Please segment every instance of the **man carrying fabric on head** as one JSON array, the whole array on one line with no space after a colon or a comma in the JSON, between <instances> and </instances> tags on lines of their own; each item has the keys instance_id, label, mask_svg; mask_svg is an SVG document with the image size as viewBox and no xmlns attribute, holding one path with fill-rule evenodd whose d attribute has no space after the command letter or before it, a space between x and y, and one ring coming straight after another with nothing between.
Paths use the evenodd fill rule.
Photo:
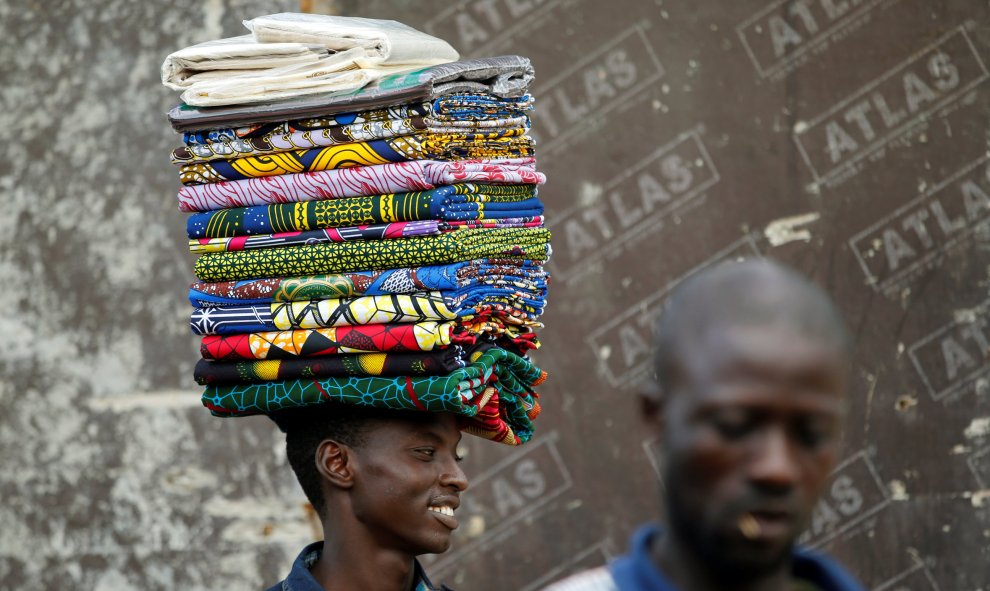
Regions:
<instances>
[{"instance_id":1,"label":"man carrying fabric on head","mask_svg":"<svg viewBox=\"0 0 990 591\"><path fill-rule=\"evenodd\" d=\"M656 387L642 399L643 416L660 437L667 527L645 526L634 534L630 551L605 567L588 571L550 586L547 591L860 591L863 587L831 560L795 547L795 540L806 525L837 458L844 394L848 343L844 325L833 303L820 289L795 272L763 259L722 265L689 278L673 292L658 325L656 337Z\"/></svg>"},{"instance_id":2,"label":"man carrying fabric on head","mask_svg":"<svg viewBox=\"0 0 990 591\"><path fill-rule=\"evenodd\" d=\"M469 486L455 450L462 436L457 418L453 414L380 409L344 404L332 403L288 412L273 417L286 432L287 456L302 488L321 518L326 540L307 546L295 561L288 576L267 591L322 591L326 590L401 591L435 591L415 557L427 553L442 553L448 549L452 532L458 525L454 512L459 504L459 495Z\"/></svg>"}]
</instances>

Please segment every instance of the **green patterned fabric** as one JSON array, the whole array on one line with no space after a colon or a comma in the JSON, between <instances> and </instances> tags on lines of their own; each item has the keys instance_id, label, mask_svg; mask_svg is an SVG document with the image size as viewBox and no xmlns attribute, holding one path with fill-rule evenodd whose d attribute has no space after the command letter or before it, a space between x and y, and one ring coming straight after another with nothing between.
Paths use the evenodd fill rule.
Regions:
<instances>
[{"instance_id":1,"label":"green patterned fabric","mask_svg":"<svg viewBox=\"0 0 990 591\"><path fill-rule=\"evenodd\" d=\"M227 237L355 226L420 220L461 219L456 216L444 216L445 210L450 209L453 203L475 203L480 204L472 208L461 206L457 209L484 212L484 204L520 202L533 198L537 192L535 185L501 185L462 183L424 191L289 203L237 208L231 208L192 214L187 221L187 234L190 239Z\"/></svg>"},{"instance_id":2,"label":"green patterned fabric","mask_svg":"<svg viewBox=\"0 0 990 591\"><path fill-rule=\"evenodd\" d=\"M355 271L387 269L442 264L481 258L506 258L545 262L549 256L550 231L544 228L508 228L463 230L440 235L376 241L327 243L314 245L203 254L196 262L194 271L199 280L210 282L341 273Z\"/></svg>"},{"instance_id":3,"label":"green patterned fabric","mask_svg":"<svg viewBox=\"0 0 990 591\"><path fill-rule=\"evenodd\" d=\"M420 377L334 377L319 379L305 379L207 387L202 397L203 404L217 416L244 416L275 413L279 411L319 404L330 401L398 410L413 410L456 413L465 417L474 417L487 407L482 393L496 393L499 406L496 419L504 423L521 443L532 434L532 421L539 406L532 388L545 380L546 374L526 359L497 347L483 352L467 366L442 376ZM504 439L505 431L488 427L485 431Z\"/></svg>"}]
</instances>

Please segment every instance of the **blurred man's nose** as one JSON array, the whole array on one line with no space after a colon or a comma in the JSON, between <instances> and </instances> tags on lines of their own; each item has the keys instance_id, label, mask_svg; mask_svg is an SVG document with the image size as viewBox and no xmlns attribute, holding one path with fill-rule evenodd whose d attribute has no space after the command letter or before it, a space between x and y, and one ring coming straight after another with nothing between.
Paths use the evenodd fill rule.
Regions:
<instances>
[{"instance_id":1,"label":"blurred man's nose","mask_svg":"<svg viewBox=\"0 0 990 591\"><path fill-rule=\"evenodd\" d=\"M752 482L762 488L778 492L786 492L796 485L799 474L799 469L792 445L784 428L775 426L768 428L764 435L754 443L754 449L749 466L749 477Z\"/></svg>"}]
</instances>

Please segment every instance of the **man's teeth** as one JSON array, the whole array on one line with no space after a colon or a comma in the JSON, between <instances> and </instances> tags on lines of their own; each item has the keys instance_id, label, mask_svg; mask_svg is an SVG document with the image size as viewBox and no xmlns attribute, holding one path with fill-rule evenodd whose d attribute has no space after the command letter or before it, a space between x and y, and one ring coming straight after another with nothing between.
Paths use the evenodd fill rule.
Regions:
<instances>
[{"instance_id":1,"label":"man's teeth","mask_svg":"<svg viewBox=\"0 0 990 591\"><path fill-rule=\"evenodd\" d=\"M435 506L431 506L428 510L435 512L445 515L450 516L454 516L454 510L450 507L442 506L444 507Z\"/></svg>"}]
</instances>

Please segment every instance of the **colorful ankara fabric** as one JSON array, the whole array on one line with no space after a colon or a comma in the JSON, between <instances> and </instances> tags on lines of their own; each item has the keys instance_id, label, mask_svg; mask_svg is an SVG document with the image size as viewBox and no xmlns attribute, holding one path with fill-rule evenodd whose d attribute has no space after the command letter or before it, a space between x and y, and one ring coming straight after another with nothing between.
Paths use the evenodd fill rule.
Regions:
<instances>
[{"instance_id":1,"label":"colorful ankara fabric","mask_svg":"<svg viewBox=\"0 0 990 591\"><path fill-rule=\"evenodd\" d=\"M346 326L331 328L249 333L226 336L220 335L206 335L201 342L201 354L204 359L225 360L282 359L296 357L312 357L344 353L432 351L452 344L454 322L424 322L413 324Z\"/></svg>"},{"instance_id":2,"label":"colorful ankara fabric","mask_svg":"<svg viewBox=\"0 0 990 591\"><path fill-rule=\"evenodd\" d=\"M361 112L341 113L273 123L256 123L236 128L213 129L206 131L190 131L183 134L183 143L188 147L200 147L215 143L235 142L239 140L260 139L279 141L280 137L287 134L326 131L340 140L333 143L346 143L406 135L401 131L410 121L417 130L425 129L426 125L463 124L472 128L474 123L492 123L494 127L528 127L528 118L522 114L534 108L531 94L516 98L502 98L487 94L456 93L436 98L431 102L396 105ZM173 152L173 162L188 159L181 147ZM310 148L316 145L306 146L284 144L285 149ZM423 121L423 128L416 125L419 121Z\"/></svg>"},{"instance_id":3,"label":"colorful ankara fabric","mask_svg":"<svg viewBox=\"0 0 990 591\"><path fill-rule=\"evenodd\" d=\"M479 158L512 158L533 156L532 140L519 129L464 133L424 133L379 140L237 158L184 165L180 169L180 181L185 185L193 185L271 176L321 171L358 166L370 166L412 160L453 160Z\"/></svg>"},{"instance_id":4,"label":"colorful ankara fabric","mask_svg":"<svg viewBox=\"0 0 990 591\"><path fill-rule=\"evenodd\" d=\"M185 146L172 151L172 163L178 165L338 145L357 142L387 139L423 132L442 133L500 129L529 129L530 121L522 112L532 108L532 101L524 102L519 99L501 99L476 95L454 95L454 97L441 97L431 104L401 105L361 113L341 114L327 117L198 132L187 132L184 136Z\"/></svg>"},{"instance_id":5,"label":"colorful ankara fabric","mask_svg":"<svg viewBox=\"0 0 990 591\"><path fill-rule=\"evenodd\" d=\"M400 222L386 224L364 225L342 228L330 228L318 230L274 233L249 236L237 236L226 238L207 238L189 240L189 251L196 254L307 245L323 243L362 240L376 240L435 235L454 228L442 227L450 224L432 220ZM536 227L506 221L501 227Z\"/></svg>"},{"instance_id":6,"label":"colorful ankara fabric","mask_svg":"<svg viewBox=\"0 0 990 591\"><path fill-rule=\"evenodd\" d=\"M194 307L208 307L291 301L298 301L356 297L366 295L408 294L423 291L440 291L459 293L487 287L522 290L538 297L546 296L548 274L538 265L530 261L490 259L481 259L449 264L375 271L360 271L348 273L291 278L259 279L215 283L197 282L190 286L189 299Z\"/></svg>"},{"instance_id":7,"label":"colorful ankara fabric","mask_svg":"<svg viewBox=\"0 0 990 591\"><path fill-rule=\"evenodd\" d=\"M224 385L282 380L329 377L410 376L443 375L466 365L464 348L453 346L446 349L429 352L405 353L369 353L334 355L320 357L221 362L202 359L197 362L193 376L200 385Z\"/></svg>"},{"instance_id":8,"label":"colorful ankara fabric","mask_svg":"<svg viewBox=\"0 0 990 591\"><path fill-rule=\"evenodd\" d=\"M426 191L356 197L228 209L191 214L187 221L187 234L190 239L213 238L300 231L396 222L428 220L449 220L458 221L488 217L511 217L536 216L542 214L542 205L535 197L537 188L533 185L504 185L463 183L444 186Z\"/></svg>"},{"instance_id":9,"label":"colorful ankara fabric","mask_svg":"<svg viewBox=\"0 0 990 591\"><path fill-rule=\"evenodd\" d=\"M333 130L333 133L350 139L336 143L346 143L378 138L358 138L350 136L351 131L359 131L361 126L369 124L382 124L397 121L416 119L422 120L429 112L429 103L416 103L390 106L362 112L342 113L296 120L270 123L257 123L236 128L226 128L203 131L191 131L183 133L183 142L187 147L202 146L212 143L235 141L241 139L257 139L299 132Z\"/></svg>"},{"instance_id":10,"label":"colorful ankara fabric","mask_svg":"<svg viewBox=\"0 0 990 591\"><path fill-rule=\"evenodd\" d=\"M544 216L539 215L537 216L511 217L488 219L451 221L443 221L439 222L439 227L440 231L452 231L460 229L478 229L523 228L540 228L544 227Z\"/></svg>"},{"instance_id":11,"label":"colorful ankara fabric","mask_svg":"<svg viewBox=\"0 0 990 591\"><path fill-rule=\"evenodd\" d=\"M237 306L196 308L191 315L190 324L194 335L219 334L226 335L253 332L374 324L392 324L450 320L460 317L473 317L485 312L484 318L476 322L468 318L465 322L479 333L493 331L500 334L504 331L503 323L519 326L530 326L543 311L545 301L541 298L526 298L525 294L503 293L496 289L477 289L454 295L446 295L442 292L424 292L351 298L277 302Z\"/></svg>"},{"instance_id":12,"label":"colorful ankara fabric","mask_svg":"<svg viewBox=\"0 0 990 591\"><path fill-rule=\"evenodd\" d=\"M451 320L457 318L457 314L448 308L441 292L422 292L417 294L400 294L377 296L364 296L356 298L271 303L221 308L199 308L194 310L190 319L190 325L194 334L235 334L251 332L278 331L360 325L410 323Z\"/></svg>"},{"instance_id":13,"label":"colorful ankara fabric","mask_svg":"<svg viewBox=\"0 0 990 591\"><path fill-rule=\"evenodd\" d=\"M273 133L262 137L232 138L217 135L215 140L208 143L177 148L172 153L171 160L174 165L183 165L235 158L254 157L285 152L388 139L409 135L428 130L426 124L421 117L378 123L370 123L333 128L303 131L299 130L288 131L284 133Z\"/></svg>"},{"instance_id":14,"label":"colorful ankara fabric","mask_svg":"<svg viewBox=\"0 0 990 591\"><path fill-rule=\"evenodd\" d=\"M240 207L428 190L441 186L467 182L538 185L545 182L545 176L535 170L535 161L531 158L518 159L458 161L454 162L424 161L412 161L372 166L361 166L311 173L269 176L237 181L180 187L178 195L180 212L207 211L232 207Z\"/></svg>"},{"instance_id":15,"label":"colorful ankara fabric","mask_svg":"<svg viewBox=\"0 0 990 591\"><path fill-rule=\"evenodd\" d=\"M546 261L550 253L550 232L544 228L509 228L505 229L470 229L442 234L438 236L414 237L398 240L347 242L206 254L199 257L195 264L195 275L202 281L214 282L261 278L290 277L347 272L363 270L392 269L433 264L442 264L481 258L505 258Z\"/></svg>"},{"instance_id":16,"label":"colorful ankara fabric","mask_svg":"<svg viewBox=\"0 0 990 591\"><path fill-rule=\"evenodd\" d=\"M447 308L458 317L471 315L495 306L506 308L497 312L517 312L516 316L532 319L542 313L545 306L546 289L531 281L519 280L486 283L478 282L449 291L421 292L412 292L408 295L419 299L428 294L440 294ZM191 293L194 307L208 310L218 308L241 310L232 313L209 312L194 314L194 318L210 323L221 319L268 324L271 320L272 310L253 309L252 306L270 307L277 302L271 298L253 298L249 301L220 301L216 298L209 298L205 304ZM331 296L321 282L311 282L313 289L293 290L290 302L307 302L327 300L342 302L364 298L386 298L392 296L362 296L342 298ZM331 289L337 286L330 285Z\"/></svg>"},{"instance_id":17,"label":"colorful ankara fabric","mask_svg":"<svg viewBox=\"0 0 990 591\"><path fill-rule=\"evenodd\" d=\"M414 236L427 236L464 229L537 228L544 227L544 216L527 216L477 220L450 221L428 220L359 226L247 236L238 236L227 238L206 238L189 240L190 253L199 254L291 246L298 246L332 242L340 242L358 240L378 240L404 238Z\"/></svg>"},{"instance_id":18,"label":"colorful ankara fabric","mask_svg":"<svg viewBox=\"0 0 990 591\"><path fill-rule=\"evenodd\" d=\"M323 117L336 113L365 111L398 104L421 102L456 93L486 94L503 98L524 97L533 78L534 69L527 58L511 55L498 57L463 60L422 69L411 72L388 75L355 92L322 94L298 99L274 101L266 104L201 108L183 104L169 110L168 117L174 129L180 131L239 127L258 123L287 121L311 117Z\"/></svg>"},{"instance_id":19,"label":"colorful ankara fabric","mask_svg":"<svg viewBox=\"0 0 990 591\"><path fill-rule=\"evenodd\" d=\"M310 126L303 122L290 122L227 130L216 130L205 133L187 134L187 145L173 150L171 160L173 164L178 165L275 153L394 138L427 131L427 124L421 116L319 128Z\"/></svg>"},{"instance_id":20,"label":"colorful ankara fabric","mask_svg":"<svg viewBox=\"0 0 990 591\"><path fill-rule=\"evenodd\" d=\"M539 411L537 396L532 389L546 380L546 373L536 367L528 360L500 348L491 348L477 356L470 365L444 376L386 378L382 377L303 379L228 386L207 386L202 398L203 404L217 416L243 416L269 413L332 401L390 409L456 413L465 417L465 431L500 442L517 444L527 441L532 433L532 420ZM480 421L472 422L471 418L480 414Z\"/></svg>"},{"instance_id":21,"label":"colorful ankara fabric","mask_svg":"<svg viewBox=\"0 0 990 591\"><path fill-rule=\"evenodd\" d=\"M440 121L455 122L497 120L514 117L533 109L533 97L528 94L520 97L510 98L499 97L485 93L454 93L438 97L430 103L431 114L432 118L429 122L434 124Z\"/></svg>"}]
</instances>

